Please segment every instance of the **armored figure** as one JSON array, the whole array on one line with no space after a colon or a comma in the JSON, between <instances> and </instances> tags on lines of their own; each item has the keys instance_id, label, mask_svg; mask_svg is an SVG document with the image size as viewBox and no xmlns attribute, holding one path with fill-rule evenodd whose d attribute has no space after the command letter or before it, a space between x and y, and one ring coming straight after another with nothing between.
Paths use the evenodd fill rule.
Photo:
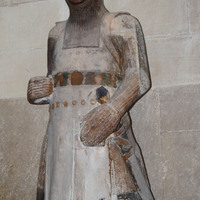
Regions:
<instances>
[{"instance_id":1,"label":"armored figure","mask_svg":"<svg viewBox=\"0 0 200 200\"><path fill-rule=\"evenodd\" d=\"M33 104L49 104L50 117L46 136L43 143L40 166L38 186L38 200L44 190L44 200L115 200L119 199L140 200L153 200L145 168L140 150L134 138L128 112L135 102L150 89L150 78L144 40L140 24L136 18L127 13L109 13L104 5L103 0L66 0L70 10L70 15L68 21L58 22L49 34L48 45L48 73L46 77L36 77L29 80L28 93L28 101Z\"/></svg>"}]
</instances>

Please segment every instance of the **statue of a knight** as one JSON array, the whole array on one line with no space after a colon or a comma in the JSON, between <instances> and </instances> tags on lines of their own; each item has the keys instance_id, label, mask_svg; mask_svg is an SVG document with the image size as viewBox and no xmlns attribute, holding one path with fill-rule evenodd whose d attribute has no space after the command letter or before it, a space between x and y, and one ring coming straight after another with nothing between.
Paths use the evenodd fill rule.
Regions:
<instances>
[{"instance_id":1,"label":"statue of a knight","mask_svg":"<svg viewBox=\"0 0 200 200\"><path fill-rule=\"evenodd\" d=\"M111 13L105 8L103 0L66 0L70 10L70 15L67 21L58 22L49 34L48 45L48 73L46 77L35 77L30 80L28 88L28 101L33 104L49 104L50 117L46 136L43 143L38 184L38 199L55 200L153 200L151 191L141 153L132 133L130 118L128 113L137 100L149 90L151 85L144 40L140 24L136 18L127 13ZM44 198L42 196L44 190Z\"/></svg>"}]
</instances>

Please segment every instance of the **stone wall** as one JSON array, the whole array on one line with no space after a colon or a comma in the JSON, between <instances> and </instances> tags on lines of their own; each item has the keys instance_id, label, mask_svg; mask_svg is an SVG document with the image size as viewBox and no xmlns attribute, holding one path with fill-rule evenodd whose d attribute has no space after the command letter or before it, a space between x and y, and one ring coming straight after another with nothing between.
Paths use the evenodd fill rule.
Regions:
<instances>
[{"instance_id":1,"label":"stone wall","mask_svg":"<svg viewBox=\"0 0 200 200\"><path fill-rule=\"evenodd\" d=\"M105 0L107 7L112 11L128 11L140 20L145 34L152 80L152 90L136 104L131 111L134 132L143 152L151 184L156 200L200 200L199 180L200 150L199 144L200 138L200 68L199 64L200 54L200 0ZM48 106L33 106L28 104L26 100L26 91L27 83L30 77L46 74L46 43L49 31L56 21L65 20L69 14L64 0L0 0L0 65L1 69L0 80L0 200L34 200L36 187L38 164L42 139L48 122Z\"/></svg>"}]
</instances>

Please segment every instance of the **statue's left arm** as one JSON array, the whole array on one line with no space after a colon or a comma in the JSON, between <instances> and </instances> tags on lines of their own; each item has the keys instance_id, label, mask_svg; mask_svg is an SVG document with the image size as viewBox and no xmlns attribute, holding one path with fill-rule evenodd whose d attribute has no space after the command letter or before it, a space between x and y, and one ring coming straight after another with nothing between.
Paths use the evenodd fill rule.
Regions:
<instances>
[{"instance_id":1,"label":"statue's left arm","mask_svg":"<svg viewBox=\"0 0 200 200\"><path fill-rule=\"evenodd\" d=\"M124 71L124 77L122 83L107 103L100 106L91 111L85 118L81 134L81 139L84 144L88 146L93 146L97 145L103 141L111 134L115 131L121 119L124 115L133 105L138 99L148 91L151 86L148 64L145 45L143 34L140 24L137 19L130 15L120 14L112 20L111 29L111 36L114 44L119 46L122 61L123 59L122 67Z\"/></svg>"},{"instance_id":2,"label":"statue's left arm","mask_svg":"<svg viewBox=\"0 0 200 200\"><path fill-rule=\"evenodd\" d=\"M132 16L127 14L120 14L115 17L112 23L111 28L111 32L114 44L120 44L121 48L121 52L123 63L122 63L125 73L122 84L112 97L109 103L115 107L118 111L124 114L128 110L129 110L136 101L150 89L151 84L150 80L150 76L147 58L146 49L145 45L144 38L141 26L138 20Z\"/></svg>"}]
</instances>

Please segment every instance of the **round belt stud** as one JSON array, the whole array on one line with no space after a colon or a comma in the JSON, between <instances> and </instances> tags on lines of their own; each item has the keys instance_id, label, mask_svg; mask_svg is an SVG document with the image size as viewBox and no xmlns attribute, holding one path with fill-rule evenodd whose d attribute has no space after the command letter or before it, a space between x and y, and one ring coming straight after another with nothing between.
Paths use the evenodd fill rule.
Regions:
<instances>
[{"instance_id":1,"label":"round belt stud","mask_svg":"<svg viewBox=\"0 0 200 200\"><path fill-rule=\"evenodd\" d=\"M74 101L73 99L72 104L74 107L77 103L77 101L75 100Z\"/></svg>"},{"instance_id":2,"label":"round belt stud","mask_svg":"<svg viewBox=\"0 0 200 200\"><path fill-rule=\"evenodd\" d=\"M91 99L90 102L91 105L95 105L96 104L96 100L95 99Z\"/></svg>"},{"instance_id":3,"label":"round belt stud","mask_svg":"<svg viewBox=\"0 0 200 200\"><path fill-rule=\"evenodd\" d=\"M81 100L81 105L85 105L86 101L85 103L85 100Z\"/></svg>"}]
</instances>

